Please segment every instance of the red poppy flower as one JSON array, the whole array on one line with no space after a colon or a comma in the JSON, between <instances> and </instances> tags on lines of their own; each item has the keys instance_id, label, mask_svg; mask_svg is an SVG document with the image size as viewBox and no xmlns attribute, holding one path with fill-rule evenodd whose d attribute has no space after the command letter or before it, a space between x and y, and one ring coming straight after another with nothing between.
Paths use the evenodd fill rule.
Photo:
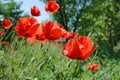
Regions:
<instances>
[{"instance_id":1,"label":"red poppy flower","mask_svg":"<svg viewBox=\"0 0 120 80\"><path fill-rule=\"evenodd\" d=\"M89 38L86 36L79 36L77 39L77 40L70 39L65 45L63 50L62 53L64 55L72 59L77 59L84 60L88 58L94 51L97 47L95 46L96 47L92 48L93 44L93 41Z\"/></svg>"},{"instance_id":2,"label":"red poppy flower","mask_svg":"<svg viewBox=\"0 0 120 80\"><path fill-rule=\"evenodd\" d=\"M77 32L70 32L70 38L75 38L77 36Z\"/></svg>"},{"instance_id":3,"label":"red poppy flower","mask_svg":"<svg viewBox=\"0 0 120 80\"><path fill-rule=\"evenodd\" d=\"M5 31L4 30L0 30L0 35L5 35Z\"/></svg>"},{"instance_id":4,"label":"red poppy flower","mask_svg":"<svg viewBox=\"0 0 120 80\"><path fill-rule=\"evenodd\" d=\"M40 33L36 35L36 39L39 40L43 40L41 41L46 40L45 36L43 32L43 28L41 28Z\"/></svg>"},{"instance_id":5,"label":"red poppy flower","mask_svg":"<svg viewBox=\"0 0 120 80\"><path fill-rule=\"evenodd\" d=\"M59 3L58 5L54 0L49 0L46 4L45 8L46 12L54 13L58 11L59 7Z\"/></svg>"},{"instance_id":6,"label":"red poppy flower","mask_svg":"<svg viewBox=\"0 0 120 80\"><path fill-rule=\"evenodd\" d=\"M40 33L40 28L41 30L40 25L40 24L35 18L25 17L23 18L21 18L19 19L15 29L15 31L18 35L19 37L24 38L22 37L27 37L27 41L29 42L33 41L35 36Z\"/></svg>"},{"instance_id":7,"label":"red poppy flower","mask_svg":"<svg viewBox=\"0 0 120 80\"><path fill-rule=\"evenodd\" d=\"M40 11L38 7L37 6L33 6L32 8L31 6L31 14L34 16L40 16Z\"/></svg>"},{"instance_id":8,"label":"red poppy flower","mask_svg":"<svg viewBox=\"0 0 120 80\"><path fill-rule=\"evenodd\" d=\"M62 49L62 53L63 55L68 57L72 59L79 59L80 55L79 56L79 52L80 54L78 44L76 40L72 39L70 39L65 45L63 51Z\"/></svg>"},{"instance_id":9,"label":"red poppy flower","mask_svg":"<svg viewBox=\"0 0 120 80\"><path fill-rule=\"evenodd\" d=\"M12 24L11 20L10 20L6 18L1 22L1 23L5 29L9 29L12 25Z\"/></svg>"},{"instance_id":10,"label":"red poppy flower","mask_svg":"<svg viewBox=\"0 0 120 80\"><path fill-rule=\"evenodd\" d=\"M59 25L53 22L47 21L49 22L46 22L44 23L42 29L43 27L43 32L45 36L46 39L52 40L56 40L60 38L61 38L62 32L62 28L59 27Z\"/></svg>"},{"instance_id":11,"label":"red poppy flower","mask_svg":"<svg viewBox=\"0 0 120 80\"><path fill-rule=\"evenodd\" d=\"M63 29L62 30L62 38L68 38L70 35L71 34L67 31Z\"/></svg>"},{"instance_id":12,"label":"red poppy flower","mask_svg":"<svg viewBox=\"0 0 120 80\"><path fill-rule=\"evenodd\" d=\"M89 62L88 64L88 68L93 71L95 71L99 69L99 65L95 64L93 64Z\"/></svg>"},{"instance_id":13,"label":"red poppy flower","mask_svg":"<svg viewBox=\"0 0 120 80\"><path fill-rule=\"evenodd\" d=\"M93 47L93 42L89 37L85 36L81 36L77 38L77 41L79 44L78 43L79 47L80 55L79 59L81 60L85 60L86 59L96 50L97 46Z\"/></svg>"},{"instance_id":14,"label":"red poppy flower","mask_svg":"<svg viewBox=\"0 0 120 80\"><path fill-rule=\"evenodd\" d=\"M60 24L57 25L62 29L62 34L61 38L68 38L70 35L70 33L64 29L63 30L64 27Z\"/></svg>"}]
</instances>

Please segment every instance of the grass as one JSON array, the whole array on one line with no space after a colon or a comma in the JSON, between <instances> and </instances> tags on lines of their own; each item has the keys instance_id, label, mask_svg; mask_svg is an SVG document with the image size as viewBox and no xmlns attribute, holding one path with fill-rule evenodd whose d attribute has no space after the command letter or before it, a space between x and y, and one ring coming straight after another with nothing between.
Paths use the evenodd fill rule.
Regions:
<instances>
[{"instance_id":1,"label":"grass","mask_svg":"<svg viewBox=\"0 0 120 80\"><path fill-rule=\"evenodd\" d=\"M38 41L33 42L36 44L33 46L32 47L32 43L28 43L23 40L19 40L18 38L14 38L13 42L10 43L10 46L1 45L0 56L0 80L118 80L120 79L119 74L120 76L120 59L118 58L109 58L108 56L100 57L96 54L103 55L102 51L97 50L92 56L88 59L84 61L76 60L72 60L62 55L61 50L62 52L63 46L59 46L56 44L50 44L48 41L46 44L42 44ZM100 69L97 71L92 71L87 68L87 64L88 62L92 62L100 65Z\"/></svg>"}]
</instances>

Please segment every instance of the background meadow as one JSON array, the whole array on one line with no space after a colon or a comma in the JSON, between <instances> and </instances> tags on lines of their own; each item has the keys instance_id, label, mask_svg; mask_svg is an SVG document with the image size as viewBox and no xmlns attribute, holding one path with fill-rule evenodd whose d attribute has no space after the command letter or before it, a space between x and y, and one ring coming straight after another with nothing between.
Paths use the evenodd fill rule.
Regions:
<instances>
[{"instance_id":1,"label":"background meadow","mask_svg":"<svg viewBox=\"0 0 120 80\"><path fill-rule=\"evenodd\" d=\"M0 35L0 80L119 80L120 78L120 32L119 34L120 26L119 28L120 22L120 1L118 0L102 0L98 1L94 0L67 0L69 1L54 0L60 5L60 9L55 13L56 14L50 15L50 20L54 21L63 25L66 30L74 32L78 32L78 35L82 35L89 36L94 42L94 44L100 46L94 52L88 59L84 61L78 60L73 60L63 55L62 54L62 50L64 47L65 43L60 43L52 41L47 40L46 42L39 41L27 42L26 39L22 39L18 37L14 30L18 20L21 17L32 16L28 13L25 13L24 11L20 9L20 6L22 6L22 3L18 3L13 0L8 0L4 1L0 0L0 21L1 23L4 18L9 18L12 22L13 23L12 27L8 29L4 29L2 25L0 23L0 30L4 30L5 34L4 35ZM91 62L95 64L98 64L100 68L98 70L94 71L90 70L87 65L88 62ZM41 0L46 4L47 0ZM44 20L40 22L41 23L45 22L44 21Z\"/></svg>"}]
</instances>

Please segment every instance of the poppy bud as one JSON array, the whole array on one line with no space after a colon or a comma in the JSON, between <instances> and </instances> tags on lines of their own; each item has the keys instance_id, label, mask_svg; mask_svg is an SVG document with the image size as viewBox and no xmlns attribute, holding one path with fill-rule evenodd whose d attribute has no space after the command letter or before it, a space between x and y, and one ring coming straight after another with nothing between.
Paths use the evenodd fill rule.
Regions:
<instances>
[{"instance_id":1,"label":"poppy bud","mask_svg":"<svg viewBox=\"0 0 120 80\"><path fill-rule=\"evenodd\" d=\"M33 6L32 8L31 6L31 14L34 16L40 16L40 11L38 7L37 6Z\"/></svg>"},{"instance_id":2,"label":"poppy bud","mask_svg":"<svg viewBox=\"0 0 120 80\"><path fill-rule=\"evenodd\" d=\"M6 18L1 22L1 23L5 29L9 29L12 25L12 24L11 20L10 20Z\"/></svg>"}]
</instances>

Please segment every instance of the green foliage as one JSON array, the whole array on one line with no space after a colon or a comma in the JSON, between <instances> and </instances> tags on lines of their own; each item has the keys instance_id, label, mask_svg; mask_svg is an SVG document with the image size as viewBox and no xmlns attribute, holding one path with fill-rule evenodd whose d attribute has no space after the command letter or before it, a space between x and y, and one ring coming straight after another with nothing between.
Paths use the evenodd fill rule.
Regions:
<instances>
[{"instance_id":1,"label":"green foliage","mask_svg":"<svg viewBox=\"0 0 120 80\"><path fill-rule=\"evenodd\" d=\"M119 69L120 63L118 62L119 58L117 59L112 58L110 59L106 56L103 58L97 57L96 54L101 54L96 52L86 61L75 60L71 60L61 54L61 50L63 49L62 45L61 47L56 44L52 45L48 42L46 44L42 44L39 42L32 42L35 43L35 46L32 46L32 43L27 43L23 40L20 40L16 37L10 45L0 49L0 79L3 80L7 80L5 79L12 80L52 80L91 80L95 79L96 80L101 80L103 79L108 80L112 79L110 80L120 79L119 74L120 76L120 72ZM92 71L87 68L87 63L89 62L96 63L100 65L100 69L97 71ZM17 51L14 51L15 50Z\"/></svg>"}]
</instances>

